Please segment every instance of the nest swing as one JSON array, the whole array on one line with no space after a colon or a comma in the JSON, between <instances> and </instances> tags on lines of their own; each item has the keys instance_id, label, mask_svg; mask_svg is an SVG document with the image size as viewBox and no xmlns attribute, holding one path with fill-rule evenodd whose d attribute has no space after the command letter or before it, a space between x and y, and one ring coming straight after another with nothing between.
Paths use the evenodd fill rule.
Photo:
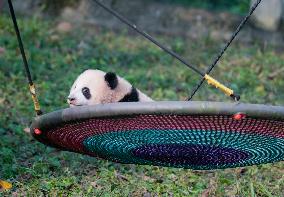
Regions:
<instances>
[{"instance_id":1,"label":"nest swing","mask_svg":"<svg viewBox=\"0 0 284 197\"><path fill-rule=\"evenodd\" d=\"M122 163L187 168L201 170L206 170L230 168L276 162L284 160L284 107L251 104L212 102L175 101L169 102L134 103L116 103L92 106L84 106L60 110L42 115L36 95L35 88L29 70L11 0L8 0L11 14L29 81L30 89L37 114L31 126L32 135L41 143L64 150L88 155ZM210 73L262 0L257 1L243 20L226 45L218 55L205 74L188 63L180 56L162 45L156 40L136 26L131 24L127 19L97 0L93 0L100 6L159 47L202 76L202 79L189 98L190 101L204 81L220 89L235 100L241 99L233 91L211 77Z\"/></svg>"}]
</instances>

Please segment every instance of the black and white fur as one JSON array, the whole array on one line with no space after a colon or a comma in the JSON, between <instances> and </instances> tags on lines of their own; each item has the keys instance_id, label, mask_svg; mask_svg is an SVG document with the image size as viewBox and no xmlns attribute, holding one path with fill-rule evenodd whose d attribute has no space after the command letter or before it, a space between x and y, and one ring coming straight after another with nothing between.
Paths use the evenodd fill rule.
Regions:
<instances>
[{"instance_id":1,"label":"black and white fur","mask_svg":"<svg viewBox=\"0 0 284 197\"><path fill-rule=\"evenodd\" d=\"M76 106L91 105L110 103L119 102L149 102L153 101L153 100L137 89L132 86L129 82L115 74L111 72L106 73L100 70L86 70L78 77L72 86L67 100L70 107Z\"/></svg>"}]
</instances>

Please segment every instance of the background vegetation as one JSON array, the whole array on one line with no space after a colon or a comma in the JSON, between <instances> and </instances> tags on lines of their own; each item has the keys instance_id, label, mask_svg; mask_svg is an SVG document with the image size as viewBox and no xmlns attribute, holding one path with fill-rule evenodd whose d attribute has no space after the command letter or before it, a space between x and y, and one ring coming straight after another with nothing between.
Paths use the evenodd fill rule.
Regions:
<instances>
[{"instance_id":1,"label":"background vegetation","mask_svg":"<svg viewBox=\"0 0 284 197\"><path fill-rule=\"evenodd\" d=\"M224 10L235 13L243 14L243 13L247 12L250 6L250 0L229 0L231 1L225 0L201 0L203 1L197 0L157 0L157 1L162 3L179 4L183 6L186 6L200 8L204 8L210 10L216 10L214 11ZM42 3L44 9L48 11L55 12L61 9L65 6L72 6L76 5L80 1L72 0L59 0L61 1L53 0L43 0ZM112 0L110 4L114 4L119 1L117 0Z\"/></svg>"},{"instance_id":2,"label":"background vegetation","mask_svg":"<svg viewBox=\"0 0 284 197\"><path fill-rule=\"evenodd\" d=\"M144 195L173 196L195 196L203 194L205 196L283 196L284 187L283 162L272 164L236 169L203 172L180 169L146 166L124 165L114 163L72 153L64 152L47 147L37 142L25 133L34 114L31 99L29 95L16 38L9 17L1 15L0 20L0 47L3 47L0 54L0 166L0 178L8 180L13 183L13 190L0 193L0 196L43 196L47 195L58 196L140 196ZM96 68L108 71L113 71L126 78L136 86L157 100L185 100L200 77L140 37L129 36L127 32L118 34L104 30L90 33L78 28L68 33L57 33L54 22L46 22L35 19L25 19L19 21L33 76L38 86L42 107L45 112L50 112L57 109L67 107L66 100L70 87L77 75L87 68ZM284 105L284 81L283 77L284 55L272 47L255 43L251 45L234 44L227 53L213 73L214 76L240 93L244 102ZM205 69L215 56L222 43L215 42L209 38L204 38L197 40L158 36L159 40L168 45L201 69ZM216 90L205 85L193 100L231 101Z\"/></svg>"},{"instance_id":3,"label":"background vegetation","mask_svg":"<svg viewBox=\"0 0 284 197\"><path fill-rule=\"evenodd\" d=\"M205 8L211 10L224 10L233 12L238 13L246 13L249 8L250 4L250 0L229 0L231 1L225 0L201 0L203 1L197 0L159 0L160 2L164 2L180 4L188 6L203 8Z\"/></svg>"}]
</instances>

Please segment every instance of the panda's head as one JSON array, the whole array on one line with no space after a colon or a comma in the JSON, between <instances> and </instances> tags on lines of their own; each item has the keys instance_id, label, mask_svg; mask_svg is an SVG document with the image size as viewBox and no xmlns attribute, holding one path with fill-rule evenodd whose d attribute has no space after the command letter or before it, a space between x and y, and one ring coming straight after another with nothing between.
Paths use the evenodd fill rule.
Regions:
<instances>
[{"instance_id":1,"label":"panda's head","mask_svg":"<svg viewBox=\"0 0 284 197\"><path fill-rule=\"evenodd\" d=\"M116 74L111 72L106 73L102 71L98 70L86 70L78 77L72 86L67 101L70 107L86 105L94 105L104 103L108 103L113 102L114 97L115 93L114 89L116 89L120 80ZM128 89L128 84L126 84L126 85Z\"/></svg>"}]
</instances>

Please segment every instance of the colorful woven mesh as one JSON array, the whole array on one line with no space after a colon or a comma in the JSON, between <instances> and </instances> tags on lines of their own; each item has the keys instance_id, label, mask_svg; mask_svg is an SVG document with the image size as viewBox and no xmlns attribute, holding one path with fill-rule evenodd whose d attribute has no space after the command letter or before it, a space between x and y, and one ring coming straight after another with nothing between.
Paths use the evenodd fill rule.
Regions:
<instances>
[{"instance_id":1,"label":"colorful woven mesh","mask_svg":"<svg viewBox=\"0 0 284 197\"><path fill-rule=\"evenodd\" d=\"M139 115L132 116L109 118L97 118L65 124L55 128L43 132L42 136L47 144L54 144L66 150L77 152L110 160L117 162L189 168L193 169L204 170L236 167L280 161L284 159L284 122L280 121L249 118L241 120L236 120L229 116L201 116L179 115Z\"/></svg>"}]
</instances>

